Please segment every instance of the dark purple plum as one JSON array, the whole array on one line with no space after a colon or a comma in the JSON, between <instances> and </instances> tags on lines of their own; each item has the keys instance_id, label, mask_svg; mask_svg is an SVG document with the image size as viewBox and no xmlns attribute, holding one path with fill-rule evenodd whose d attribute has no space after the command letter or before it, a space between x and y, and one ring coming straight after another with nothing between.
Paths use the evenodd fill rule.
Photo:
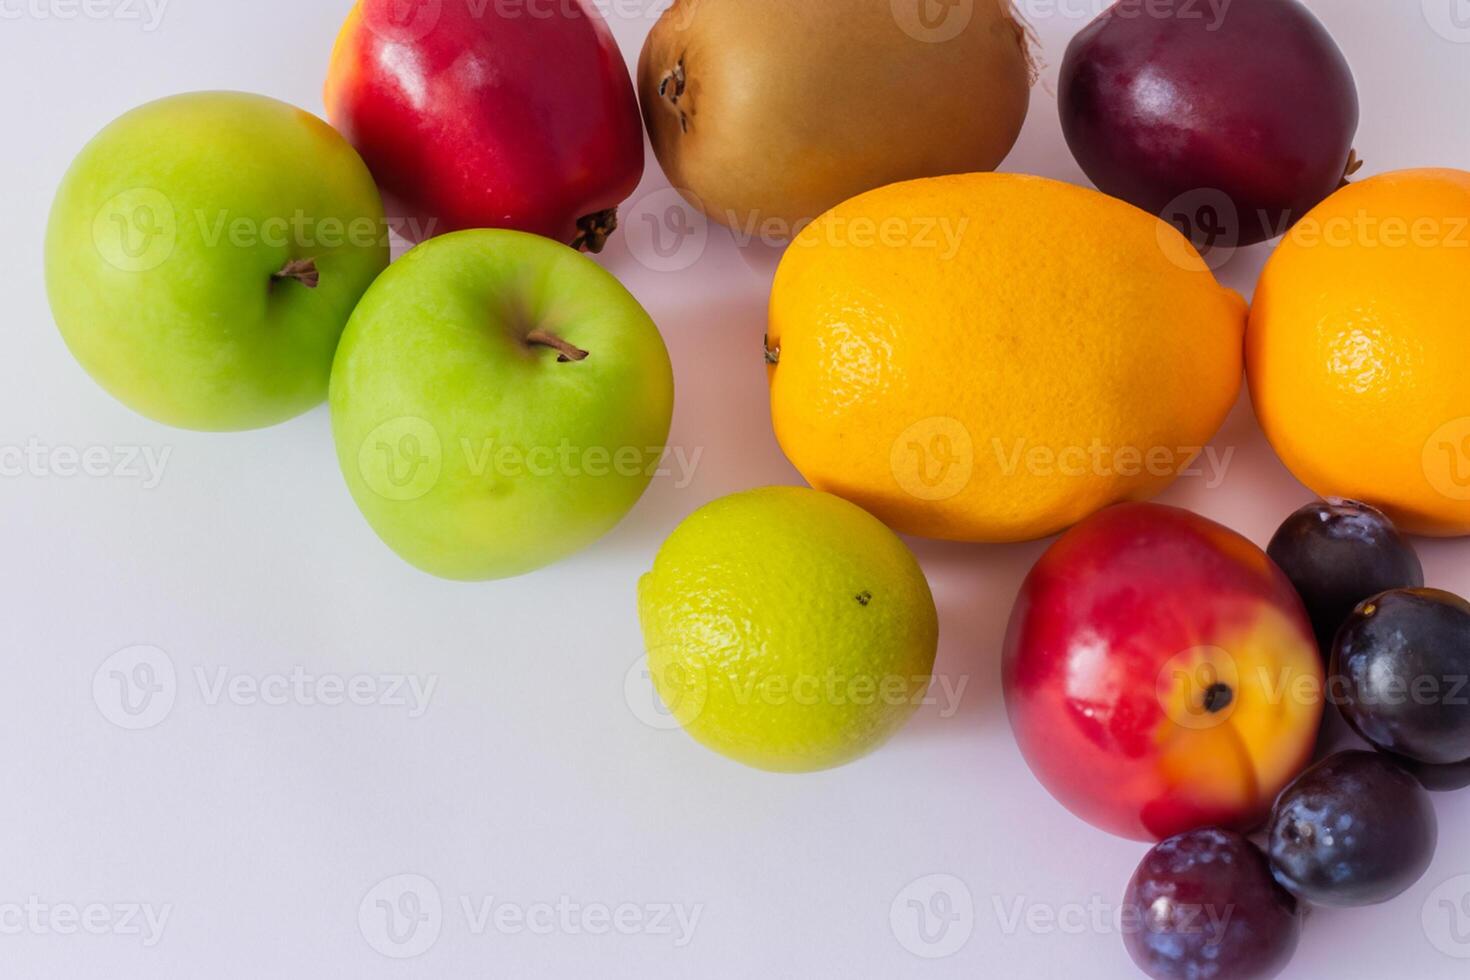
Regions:
<instances>
[{"instance_id":1,"label":"dark purple plum","mask_svg":"<svg viewBox=\"0 0 1470 980\"><path fill-rule=\"evenodd\" d=\"M1291 958L1299 941L1302 917L1297 900L1274 880L1268 861L1256 846L1238 833L1219 829L1201 829L1174 836L1158 844L1145 856L1129 884L1124 901L1124 942L1137 967L1155 980L1263 980L1278 975Z\"/></svg>"},{"instance_id":2,"label":"dark purple plum","mask_svg":"<svg viewBox=\"0 0 1470 980\"><path fill-rule=\"evenodd\" d=\"M1123 199L1177 226L1200 247L1250 245L1275 237L1333 192L1355 166L1351 148L1359 118L1359 101L1350 66L1326 29L1299 0L1236 0L1222 5L1186 0L1119 0L1071 41L1060 72L1059 101L1065 137L1082 169L1102 191Z\"/></svg>"},{"instance_id":3,"label":"dark purple plum","mask_svg":"<svg viewBox=\"0 0 1470 980\"><path fill-rule=\"evenodd\" d=\"M1338 633L1329 672L1328 693L1352 727L1376 748L1429 765L1451 766L1470 761L1470 603L1451 593L1433 589L1405 589L1386 592L1359 605Z\"/></svg>"},{"instance_id":4,"label":"dark purple plum","mask_svg":"<svg viewBox=\"0 0 1470 980\"><path fill-rule=\"evenodd\" d=\"M1360 602L1391 589L1423 587L1424 573L1416 552L1387 516L1367 504L1339 499L1329 499L1304 506L1289 517L1273 537L1266 551L1292 582L1305 603L1325 661L1330 656L1337 631Z\"/></svg>"},{"instance_id":5,"label":"dark purple plum","mask_svg":"<svg viewBox=\"0 0 1470 980\"><path fill-rule=\"evenodd\" d=\"M1305 771L1278 798L1269 823L1267 850L1276 880L1303 900L1323 907L1351 907L1378 904L1396 897L1415 883L1430 866L1437 842L1437 822L1429 796L1414 778L1382 754L1363 750L1336 753Z\"/></svg>"},{"instance_id":6,"label":"dark purple plum","mask_svg":"<svg viewBox=\"0 0 1470 980\"><path fill-rule=\"evenodd\" d=\"M1458 764L1436 765L1423 763L1404 757L1390 755L1392 759L1417 779L1424 788L1433 792L1450 792L1470 787L1470 760Z\"/></svg>"}]
</instances>

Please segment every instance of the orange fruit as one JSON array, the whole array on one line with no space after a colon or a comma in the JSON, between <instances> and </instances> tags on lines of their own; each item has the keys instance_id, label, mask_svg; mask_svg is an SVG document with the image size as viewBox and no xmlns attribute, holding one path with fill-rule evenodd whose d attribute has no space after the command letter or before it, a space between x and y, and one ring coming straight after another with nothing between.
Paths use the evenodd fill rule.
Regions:
<instances>
[{"instance_id":1,"label":"orange fruit","mask_svg":"<svg viewBox=\"0 0 1470 980\"><path fill-rule=\"evenodd\" d=\"M899 183L852 198L807 227L787 251L774 282L767 342L774 428L784 452L813 487L851 499L902 532L945 539L994 542L1032 539L1060 531L1110 503L1147 498L1163 489L1200 453L1240 393L1246 303L1218 283L1190 243L1173 227L1134 207L1091 190L1036 177L1007 174L972 174Z\"/></svg>"},{"instance_id":2,"label":"orange fruit","mask_svg":"<svg viewBox=\"0 0 1470 980\"><path fill-rule=\"evenodd\" d=\"M1344 187L1312 211L1282 241L1263 272L1250 319L1247 344L1248 375L1257 416L1276 451L1298 479L1320 495L1356 498L1381 508L1411 533L1439 536L1470 535L1470 172L1442 169L1393 172Z\"/></svg>"}]
</instances>

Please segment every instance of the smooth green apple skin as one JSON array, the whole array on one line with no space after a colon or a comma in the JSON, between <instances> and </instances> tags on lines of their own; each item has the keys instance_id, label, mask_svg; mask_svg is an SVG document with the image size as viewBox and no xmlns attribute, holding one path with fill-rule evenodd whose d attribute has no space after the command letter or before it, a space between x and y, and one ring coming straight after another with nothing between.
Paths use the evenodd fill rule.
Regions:
<instances>
[{"instance_id":1,"label":"smooth green apple skin","mask_svg":"<svg viewBox=\"0 0 1470 980\"><path fill-rule=\"evenodd\" d=\"M352 495L376 533L401 557L428 573L455 580L478 581L522 574L569 556L610 531L640 499L666 445L673 408L673 374L666 348L653 320L615 277L575 250L538 236L503 230L470 230L432 239L400 258L367 292L344 332L332 373L330 404L339 462ZM588 353L584 361L562 361L554 349L527 343L527 335L539 328Z\"/></svg>"},{"instance_id":2,"label":"smooth green apple skin","mask_svg":"<svg viewBox=\"0 0 1470 980\"><path fill-rule=\"evenodd\" d=\"M358 299L390 260L380 195L358 153L332 128L312 114L267 97L231 92L202 92L171 97L136 108L110 124L84 148L64 177L51 212L45 248L47 286L54 317L70 350L92 377L113 396L145 416L177 427L210 431L250 430L290 419L325 400L336 343ZM315 259L321 282L314 290L295 280L273 278L293 259Z\"/></svg>"}]
</instances>

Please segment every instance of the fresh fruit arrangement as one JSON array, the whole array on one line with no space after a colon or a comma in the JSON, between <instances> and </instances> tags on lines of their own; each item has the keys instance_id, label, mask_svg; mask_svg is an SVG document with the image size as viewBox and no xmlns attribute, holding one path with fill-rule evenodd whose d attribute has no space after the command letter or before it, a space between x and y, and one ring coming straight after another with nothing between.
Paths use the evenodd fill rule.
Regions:
<instances>
[{"instance_id":1,"label":"fresh fruit arrangement","mask_svg":"<svg viewBox=\"0 0 1470 980\"><path fill-rule=\"evenodd\" d=\"M67 347L106 390L150 419L200 430L236 430L278 424L328 400L340 471L367 524L405 561L438 577L477 581L527 573L575 553L611 530L642 497L670 434L675 380L662 336L638 300L594 260L643 174L643 123L670 183L721 225L791 241L772 286L764 351L775 438L809 485L737 492L694 511L665 541L636 589L650 678L672 716L699 743L752 768L803 773L857 761L902 729L931 684L941 623L923 568L896 532L964 542L1019 542L1058 534L1021 585L1003 645L1002 689L1015 740L1039 781L1067 808L1099 828L1152 844L1125 893L1142 927L1124 935L1133 961L1157 980L1271 978L1296 949L1307 906L1360 907L1400 896L1429 868L1439 833L1430 792L1470 786L1470 602L1430 587L1408 535L1470 536L1469 171L1423 168L1353 181L1359 104L1351 68L1325 28L1298 0L1235 0L1210 18L1140 0L1119 0L1074 39L1062 66L1059 99L1066 142L1100 191L997 169L1016 140L1029 108L1033 36L1008 0L974 0L957 19L856 0L675 0L648 35L634 82L605 22L582 0L531 11L504 5L357 0L333 50L325 93L329 121L259 95L197 92L150 103L116 120L83 149L58 188L45 244L47 292ZM1239 398L1244 377L1261 427L1288 468L1324 499L1291 514L1265 549L1201 515L1149 502L1201 456ZM1213 277L1213 250L1281 236L1250 305ZM1312 759L1328 703L1370 747ZM390 266L388 222L417 246Z\"/></svg>"},{"instance_id":2,"label":"fresh fruit arrangement","mask_svg":"<svg viewBox=\"0 0 1470 980\"><path fill-rule=\"evenodd\" d=\"M1326 697L1376 751L1340 751L1301 771L1317 728L1314 714L1305 751L1288 768L1290 784L1268 786L1269 818L1258 807L1238 821L1195 812L1184 830L1148 852L1126 893L1123 907L1139 919L1139 928L1125 932L1125 945L1138 967L1157 980L1197 977L1270 978L1282 971L1296 945L1300 924L1297 903L1344 908L1389 902L1419 881L1434 857L1439 828L1428 790L1450 790L1470 784L1470 700L1462 696L1470 665L1470 602L1440 590L1396 587L1395 582L1424 579L1418 557L1387 516L1356 501L1334 500L1308 505L1287 518L1273 539L1270 554L1285 559L1287 572L1243 542L1228 551L1260 575L1292 584L1306 600L1316 633L1327 637ZM1177 695L1167 678L1190 678L1188 671L1162 670L1151 705L1148 679L1092 667L1108 649L1122 648L1131 665L1144 641L1171 636L1198 611L1184 595L1125 645L1109 626L1052 627L1063 613L1148 609L1161 581L1186 582L1177 556L1188 553L1160 521L1148 521L1141 534L1151 550L1143 560L1130 552L1101 559L1072 542L1098 536L1092 528L1129 523L1127 508L1112 508L1066 534L1037 564L1017 603L1007 647L1007 700L1018 741L1037 775L1069 806L1088 817L1075 788L1094 778L1098 798L1112 803L1106 786L1133 786L1117 760L1138 758L1138 745L1117 747L1111 769L1097 774L1083 744L1138 731L1167 746L1182 740L1190 715L1167 712ZM1292 686L1281 671L1246 671L1268 683L1252 688L1237 679L1250 654L1227 642L1186 658L1206 665L1183 690L1202 731L1239 723L1210 713L1220 704L1278 718L1320 709L1320 688ZM1028 662L1044 664L1061 653L1059 709L1045 722L1033 721L1034 694L1013 692L1018 663L1028 665L1027 648L1014 642L1018 634L1037 638ZM1074 564L1094 587L1050 588L1058 565ZM1227 786L1203 763L1196 771L1207 785ZM1126 835L1137 824L1095 822ZM1263 850L1235 831L1263 833ZM1298 631L1298 657L1308 658L1305 631ZM1216 573L1207 578L1217 586L1229 579ZM1231 750L1220 747L1215 758L1231 758Z\"/></svg>"}]
</instances>

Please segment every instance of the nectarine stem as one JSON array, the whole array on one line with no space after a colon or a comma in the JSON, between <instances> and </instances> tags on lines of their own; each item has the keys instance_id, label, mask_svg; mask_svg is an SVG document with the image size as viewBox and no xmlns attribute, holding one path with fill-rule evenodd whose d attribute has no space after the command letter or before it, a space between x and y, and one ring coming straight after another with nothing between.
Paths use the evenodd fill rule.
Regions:
<instances>
[{"instance_id":1,"label":"nectarine stem","mask_svg":"<svg viewBox=\"0 0 1470 980\"><path fill-rule=\"evenodd\" d=\"M1215 683L1206 690L1204 697L1204 708L1211 713L1218 713L1228 707L1234 699L1233 689L1229 685L1222 683Z\"/></svg>"},{"instance_id":2,"label":"nectarine stem","mask_svg":"<svg viewBox=\"0 0 1470 980\"><path fill-rule=\"evenodd\" d=\"M318 287L320 283L320 274L314 259L294 259L287 262L280 271L272 275L272 282L288 279L295 280L311 290Z\"/></svg>"},{"instance_id":3,"label":"nectarine stem","mask_svg":"<svg viewBox=\"0 0 1470 980\"><path fill-rule=\"evenodd\" d=\"M587 359L590 355L588 351L583 350L552 334L547 331L537 328L529 332L525 339L529 345L547 347L557 351L559 355L558 362L564 362L581 361Z\"/></svg>"}]
</instances>

